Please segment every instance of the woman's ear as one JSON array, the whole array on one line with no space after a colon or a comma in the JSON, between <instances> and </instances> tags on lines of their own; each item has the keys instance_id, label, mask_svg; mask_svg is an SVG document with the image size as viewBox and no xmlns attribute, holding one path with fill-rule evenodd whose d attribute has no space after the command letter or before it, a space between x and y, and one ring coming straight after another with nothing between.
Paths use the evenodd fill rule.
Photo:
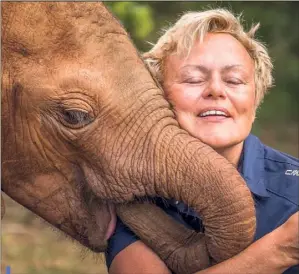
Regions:
<instances>
[{"instance_id":1,"label":"woman's ear","mask_svg":"<svg viewBox=\"0 0 299 274\"><path fill-rule=\"evenodd\" d=\"M256 118L256 111L254 111L252 115L252 124L253 124Z\"/></svg>"},{"instance_id":2,"label":"woman's ear","mask_svg":"<svg viewBox=\"0 0 299 274\"><path fill-rule=\"evenodd\" d=\"M259 106L259 104L258 106L255 102L254 106L251 119L252 125L254 123L256 118Z\"/></svg>"}]
</instances>

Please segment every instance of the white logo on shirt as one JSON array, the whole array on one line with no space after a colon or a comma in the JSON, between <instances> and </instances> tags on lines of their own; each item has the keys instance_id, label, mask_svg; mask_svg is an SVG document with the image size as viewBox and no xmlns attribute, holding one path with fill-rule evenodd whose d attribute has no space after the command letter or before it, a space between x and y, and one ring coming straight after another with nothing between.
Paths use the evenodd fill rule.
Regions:
<instances>
[{"instance_id":1,"label":"white logo on shirt","mask_svg":"<svg viewBox=\"0 0 299 274\"><path fill-rule=\"evenodd\" d=\"M298 176L299 176L299 170L286 170L285 175Z\"/></svg>"}]
</instances>

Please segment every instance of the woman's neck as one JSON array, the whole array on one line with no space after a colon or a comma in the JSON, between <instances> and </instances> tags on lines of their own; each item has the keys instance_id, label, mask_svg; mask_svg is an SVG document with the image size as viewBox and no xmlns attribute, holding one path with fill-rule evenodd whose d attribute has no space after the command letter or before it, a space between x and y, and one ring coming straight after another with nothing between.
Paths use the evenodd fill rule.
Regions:
<instances>
[{"instance_id":1,"label":"woman's neck","mask_svg":"<svg viewBox=\"0 0 299 274\"><path fill-rule=\"evenodd\" d=\"M218 153L225 158L230 162L236 167L238 167L238 164L241 156L244 143L244 141L234 146L233 146L221 149L216 149L217 154Z\"/></svg>"}]
</instances>

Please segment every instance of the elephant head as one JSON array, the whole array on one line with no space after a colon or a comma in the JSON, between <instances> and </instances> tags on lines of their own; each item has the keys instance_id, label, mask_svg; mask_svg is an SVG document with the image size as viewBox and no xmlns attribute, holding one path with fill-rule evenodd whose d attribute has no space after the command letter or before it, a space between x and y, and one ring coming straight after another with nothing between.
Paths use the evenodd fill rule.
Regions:
<instances>
[{"instance_id":1,"label":"elephant head","mask_svg":"<svg viewBox=\"0 0 299 274\"><path fill-rule=\"evenodd\" d=\"M161 196L183 201L193 207L201 216L205 225L207 249L215 260L222 260L239 252L252 241L255 230L255 217L252 197L243 180L234 167L212 149L194 138L180 128L168 103L142 61L124 29L101 3L49 2L2 2L2 190L12 198L87 247L95 251L104 251L107 241L115 227L115 204L133 201L135 197L152 196Z\"/></svg>"}]
</instances>

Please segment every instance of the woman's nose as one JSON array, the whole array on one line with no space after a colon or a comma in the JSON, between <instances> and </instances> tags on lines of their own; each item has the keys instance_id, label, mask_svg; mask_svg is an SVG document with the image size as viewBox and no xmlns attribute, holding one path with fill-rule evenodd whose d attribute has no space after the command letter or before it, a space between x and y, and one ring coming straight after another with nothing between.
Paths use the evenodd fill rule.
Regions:
<instances>
[{"instance_id":1,"label":"woman's nose","mask_svg":"<svg viewBox=\"0 0 299 274\"><path fill-rule=\"evenodd\" d=\"M208 98L225 98L225 86L220 76L218 75L214 75L209 79L207 87L206 88L203 93L203 97Z\"/></svg>"}]
</instances>

